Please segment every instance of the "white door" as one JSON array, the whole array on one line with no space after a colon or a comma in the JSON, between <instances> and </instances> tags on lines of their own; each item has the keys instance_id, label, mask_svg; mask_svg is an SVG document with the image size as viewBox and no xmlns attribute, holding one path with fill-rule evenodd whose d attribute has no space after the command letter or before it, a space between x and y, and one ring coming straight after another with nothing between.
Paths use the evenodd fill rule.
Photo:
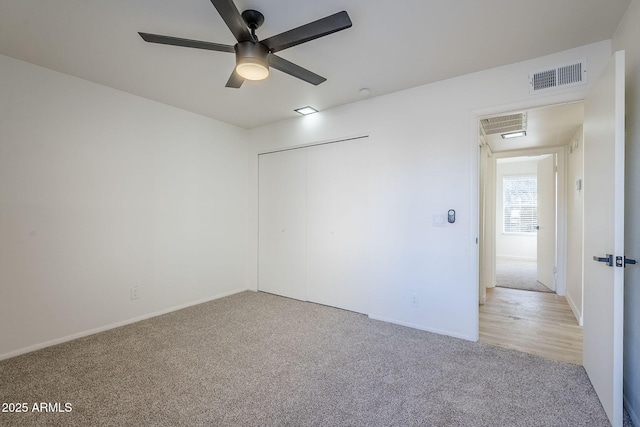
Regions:
<instances>
[{"instance_id":1,"label":"white door","mask_svg":"<svg viewBox=\"0 0 640 427\"><path fill-rule=\"evenodd\" d=\"M537 275L537 281L543 284L549 289L555 290L554 270L555 264L555 214L556 208L555 203L556 199L555 190L555 155L548 155L540 160L537 165Z\"/></svg>"},{"instance_id":2,"label":"white door","mask_svg":"<svg viewBox=\"0 0 640 427\"><path fill-rule=\"evenodd\" d=\"M606 412L614 427L622 426L623 314L624 268L614 266L616 256L624 256L624 120L625 62L624 51L618 51L614 56L587 96L585 103L584 143L584 325L583 364ZM608 254L612 254L612 266L598 260L608 259Z\"/></svg>"},{"instance_id":3,"label":"white door","mask_svg":"<svg viewBox=\"0 0 640 427\"><path fill-rule=\"evenodd\" d=\"M368 138L307 148L307 300L318 303L367 314L370 281L367 275L370 269L368 264L369 236L368 220L369 216L369 179L367 150Z\"/></svg>"},{"instance_id":4,"label":"white door","mask_svg":"<svg viewBox=\"0 0 640 427\"><path fill-rule=\"evenodd\" d=\"M306 301L306 154L303 149L259 155L259 214L258 290Z\"/></svg>"}]
</instances>

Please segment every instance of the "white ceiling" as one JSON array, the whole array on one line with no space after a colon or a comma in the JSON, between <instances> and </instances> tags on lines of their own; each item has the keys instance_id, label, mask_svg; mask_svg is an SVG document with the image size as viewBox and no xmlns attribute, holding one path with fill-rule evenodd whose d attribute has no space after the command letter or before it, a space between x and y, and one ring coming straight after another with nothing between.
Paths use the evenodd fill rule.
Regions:
<instances>
[{"instance_id":1,"label":"white ceiling","mask_svg":"<svg viewBox=\"0 0 640 427\"><path fill-rule=\"evenodd\" d=\"M573 138L584 121L584 106L582 102L573 102L532 109L525 111L517 111L504 113L497 116L520 113L526 113L526 136L512 139L503 139L500 133L484 135L484 139L493 153L563 146L571 143Z\"/></svg>"},{"instance_id":2,"label":"white ceiling","mask_svg":"<svg viewBox=\"0 0 640 427\"><path fill-rule=\"evenodd\" d=\"M0 0L0 53L9 56L243 127L250 128L296 116L294 109L308 104L322 110L361 99L360 88L369 88L372 97L448 78L512 63L611 38L630 0L397 0L393 1L349 0L235 0L238 10L257 9L265 15L265 23L257 32L262 39L345 9L354 23L352 28L282 51L279 55L327 78L328 82L314 86L274 70L266 81L246 82L241 89L224 88L234 65L234 54L145 43L138 35L138 31L202 40L233 45L235 40L209 0Z\"/></svg>"}]
</instances>

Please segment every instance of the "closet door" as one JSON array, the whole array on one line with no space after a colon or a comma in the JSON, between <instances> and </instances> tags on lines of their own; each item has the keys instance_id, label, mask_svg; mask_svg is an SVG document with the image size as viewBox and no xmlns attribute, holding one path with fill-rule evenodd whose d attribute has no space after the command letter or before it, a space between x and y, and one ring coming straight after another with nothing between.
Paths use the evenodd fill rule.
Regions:
<instances>
[{"instance_id":1,"label":"closet door","mask_svg":"<svg viewBox=\"0 0 640 427\"><path fill-rule=\"evenodd\" d=\"M259 247L258 284L259 290L301 300L306 300L306 161L305 150L293 150L281 152L259 155Z\"/></svg>"},{"instance_id":2,"label":"closet door","mask_svg":"<svg viewBox=\"0 0 640 427\"><path fill-rule=\"evenodd\" d=\"M336 143L309 148L307 154L307 300L362 313L368 313L369 292L368 287L369 256L368 251L369 172L367 150L368 138Z\"/></svg>"}]
</instances>

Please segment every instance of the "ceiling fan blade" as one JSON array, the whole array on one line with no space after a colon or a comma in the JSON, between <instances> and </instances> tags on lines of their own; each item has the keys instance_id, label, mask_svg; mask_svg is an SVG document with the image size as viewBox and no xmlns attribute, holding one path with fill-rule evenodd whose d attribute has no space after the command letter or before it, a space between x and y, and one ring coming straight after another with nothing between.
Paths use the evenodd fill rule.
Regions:
<instances>
[{"instance_id":1,"label":"ceiling fan blade","mask_svg":"<svg viewBox=\"0 0 640 427\"><path fill-rule=\"evenodd\" d=\"M278 70L305 81L314 85L319 85L327 79L310 71L293 63L273 54L269 54L269 65Z\"/></svg>"},{"instance_id":2,"label":"ceiling fan blade","mask_svg":"<svg viewBox=\"0 0 640 427\"><path fill-rule=\"evenodd\" d=\"M240 76L234 69L225 86L231 88L240 88L242 85L245 79Z\"/></svg>"},{"instance_id":3,"label":"ceiling fan blade","mask_svg":"<svg viewBox=\"0 0 640 427\"><path fill-rule=\"evenodd\" d=\"M252 40L252 37L246 23L232 0L210 0L238 42Z\"/></svg>"},{"instance_id":4,"label":"ceiling fan blade","mask_svg":"<svg viewBox=\"0 0 640 427\"><path fill-rule=\"evenodd\" d=\"M337 13L307 24L271 37L261 41L261 43L267 46L272 53L325 36L344 29L351 27L352 23L346 11L342 11Z\"/></svg>"},{"instance_id":5,"label":"ceiling fan blade","mask_svg":"<svg viewBox=\"0 0 640 427\"><path fill-rule=\"evenodd\" d=\"M235 52L234 46L215 43L180 38L176 37L145 33L139 32L139 34L146 42L177 46L186 47L233 53Z\"/></svg>"}]
</instances>

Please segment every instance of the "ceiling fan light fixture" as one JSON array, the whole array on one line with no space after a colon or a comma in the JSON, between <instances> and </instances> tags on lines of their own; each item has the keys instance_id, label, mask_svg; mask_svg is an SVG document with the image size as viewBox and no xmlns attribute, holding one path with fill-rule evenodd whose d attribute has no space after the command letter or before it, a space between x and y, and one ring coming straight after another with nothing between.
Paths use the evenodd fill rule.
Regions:
<instances>
[{"instance_id":1,"label":"ceiling fan light fixture","mask_svg":"<svg viewBox=\"0 0 640 427\"><path fill-rule=\"evenodd\" d=\"M261 80L269 77L269 67L273 68L314 85L318 85L324 82L325 78L287 60L278 56L276 52L320 38L351 27L352 23L348 13L344 10L284 32L267 38L261 41L257 38L256 31L264 22L264 15L256 10L248 9L240 13L233 0L211 0L212 4L218 12L238 43L234 45L230 45L143 32L138 33L146 42L232 53L236 53L236 63L225 87L239 89L245 80Z\"/></svg>"},{"instance_id":2,"label":"ceiling fan light fixture","mask_svg":"<svg viewBox=\"0 0 640 427\"><path fill-rule=\"evenodd\" d=\"M256 62L247 61L239 63L236 67L236 72L242 77L247 80L257 81L266 79L269 75L269 71L268 67Z\"/></svg>"},{"instance_id":3,"label":"ceiling fan light fixture","mask_svg":"<svg viewBox=\"0 0 640 427\"><path fill-rule=\"evenodd\" d=\"M267 47L259 43L248 41L240 42L235 46L236 56L236 73L246 80L254 80L252 81L262 80L268 77L269 73L268 57L269 53Z\"/></svg>"}]
</instances>

